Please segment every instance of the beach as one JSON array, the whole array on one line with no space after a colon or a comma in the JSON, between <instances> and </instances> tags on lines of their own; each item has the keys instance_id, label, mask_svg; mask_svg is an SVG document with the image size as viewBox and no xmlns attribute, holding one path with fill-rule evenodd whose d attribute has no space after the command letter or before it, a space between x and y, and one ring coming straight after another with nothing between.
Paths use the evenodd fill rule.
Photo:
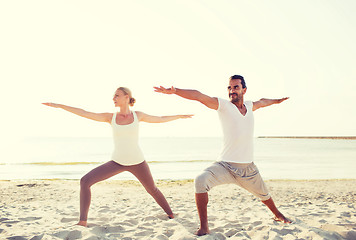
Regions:
<instances>
[{"instance_id":1,"label":"beach","mask_svg":"<svg viewBox=\"0 0 356 240\"><path fill-rule=\"evenodd\" d=\"M211 234L200 237L195 236L199 221L194 199L194 184L192 180L160 180L155 182L166 197L175 214L175 219L168 219L166 215L153 199L137 181L109 180L97 184L92 187L92 201L89 213L88 228L76 226L79 214L79 180L22 180L0 181L0 239L30 239L34 240L59 239L86 239L90 240L103 239L261 239L356 239L356 180L352 179L344 180L267 180L266 183L277 206L282 213L293 221L292 225L273 221L271 212L256 197L235 185L224 185L213 188L209 194L208 216Z\"/></svg>"}]
</instances>

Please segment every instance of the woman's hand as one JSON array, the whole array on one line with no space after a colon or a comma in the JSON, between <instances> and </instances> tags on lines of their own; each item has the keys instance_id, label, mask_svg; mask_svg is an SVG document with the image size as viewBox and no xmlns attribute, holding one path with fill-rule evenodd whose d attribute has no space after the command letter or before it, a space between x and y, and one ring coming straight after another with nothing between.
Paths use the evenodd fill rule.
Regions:
<instances>
[{"instance_id":1,"label":"woman's hand","mask_svg":"<svg viewBox=\"0 0 356 240\"><path fill-rule=\"evenodd\" d=\"M181 115L163 116L154 116L138 111L136 111L139 121L141 121L149 123L162 123L171 121L179 119L185 119L190 118L194 115L191 114L187 115Z\"/></svg>"},{"instance_id":2,"label":"woman's hand","mask_svg":"<svg viewBox=\"0 0 356 240\"><path fill-rule=\"evenodd\" d=\"M180 119L181 118L182 119L191 118L195 115L191 114L189 115L178 115Z\"/></svg>"},{"instance_id":3,"label":"woman's hand","mask_svg":"<svg viewBox=\"0 0 356 240\"><path fill-rule=\"evenodd\" d=\"M111 122L113 115L112 113L97 113L89 112L85 110L78 108L73 107L61 104L52 103L46 102L48 103L41 103L47 106L56 108L60 108L64 110L80 116L83 117L93 120L101 122L104 122L111 123Z\"/></svg>"},{"instance_id":4,"label":"woman's hand","mask_svg":"<svg viewBox=\"0 0 356 240\"><path fill-rule=\"evenodd\" d=\"M48 103L41 103L47 106L48 106L56 108L60 108L61 105L59 104L47 102Z\"/></svg>"}]
</instances>

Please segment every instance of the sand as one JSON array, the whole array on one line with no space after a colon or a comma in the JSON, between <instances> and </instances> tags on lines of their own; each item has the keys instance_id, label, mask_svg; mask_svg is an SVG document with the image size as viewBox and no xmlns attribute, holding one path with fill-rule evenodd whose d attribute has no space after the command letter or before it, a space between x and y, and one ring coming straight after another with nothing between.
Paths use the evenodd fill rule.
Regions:
<instances>
[{"instance_id":1,"label":"sand","mask_svg":"<svg viewBox=\"0 0 356 240\"><path fill-rule=\"evenodd\" d=\"M198 227L198 218L194 198L194 189L192 181L157 181L157 185L166 197L176 215L176 219L168 219L163 211L137 181L112 181L108 180L97 184L92 187L92 203L89 213L88 228L74 225L78 222L79 209L79 181L69 180L33 180L29 181L0 181L0 239L30 239L34 240L59 239L86 239L91 240L102 239L252 239L356 239L356 212L355 208L356 192L356 180L319 180L301 181L283 180L265 181L279 210L293 221L292 225L273 221L271 212L261 202L248 192L234 185L225 185L214 188L209 193L210 199L208 211L211 234L200 237L193 235Z\"/></svg>"}]
</instances>

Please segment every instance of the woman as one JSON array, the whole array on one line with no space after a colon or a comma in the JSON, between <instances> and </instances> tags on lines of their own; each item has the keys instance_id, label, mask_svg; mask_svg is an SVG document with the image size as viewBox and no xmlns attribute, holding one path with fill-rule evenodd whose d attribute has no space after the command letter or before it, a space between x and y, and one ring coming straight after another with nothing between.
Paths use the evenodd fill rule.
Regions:
<instances>
[{"instance_id":1,"label":"woman","mask_svg":"<svg viewBox=\"0 0 356 240\"><path fill-rule=\"evenodd\" d=\"M80 116L97 121L110 123L112 125L115 148L112 156L112 160L92 170L83 177L80 182L81 187L80 194L80 220L78 225L87 226L87 219L91 198L91 192L90 187L94 184L109 178L124 171L129 171L138 179L148 192L162 208L170 218L174 218L172 211L164 196L154 183L149 167L143 156L142 152L138 144L138 122L142 121L150 123L159 123L166 122L182 118L189 118L193 115L155 116L153 116L140 112L131 111L129 107L134 105L135 101L129 89L124 87L120 87L116 91L113 99L115 106L120 108L120 112L110 113L94 113L86 111L82 109L72 107L60 104L50 103L42 103L51 107L60 108Z\"/></svg>"}]
</instances>

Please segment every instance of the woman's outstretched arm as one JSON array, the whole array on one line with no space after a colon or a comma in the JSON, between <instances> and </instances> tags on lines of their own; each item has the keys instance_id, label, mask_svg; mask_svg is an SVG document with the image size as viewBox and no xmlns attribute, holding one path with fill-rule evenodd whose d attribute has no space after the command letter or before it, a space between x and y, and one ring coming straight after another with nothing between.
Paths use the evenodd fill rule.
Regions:
<instances>
[{"instance_id":1,"label":"woman's outstretched arm","mask_svg":"<svg viewBox=\"0 0 356 240\"><path fill-rule=\"evenodd\" d=\"M56 108L60 108L67 111L80 116L83 117L93 120L101 122L106 122L110 123L112 118L113 113L97 113L89 112L85 110L79 108L71 107L66 105L53 103L41 103L44 104L44 105Z\"/></svg>"},{"instance_id":2,"label":"woman's outstretched arm","mask_svg":"<svg viewBox=\"0 0 356 240\"><path fill-rule=\"evenodd\" d=\"M171 121L179 119L183 119L190 118L194 115L181 115L163 116L155 116L149 115L145 113L137 111L136 113L139 121L141 121L151 123L162 123Z\"/></svg>"}]
</instances>

